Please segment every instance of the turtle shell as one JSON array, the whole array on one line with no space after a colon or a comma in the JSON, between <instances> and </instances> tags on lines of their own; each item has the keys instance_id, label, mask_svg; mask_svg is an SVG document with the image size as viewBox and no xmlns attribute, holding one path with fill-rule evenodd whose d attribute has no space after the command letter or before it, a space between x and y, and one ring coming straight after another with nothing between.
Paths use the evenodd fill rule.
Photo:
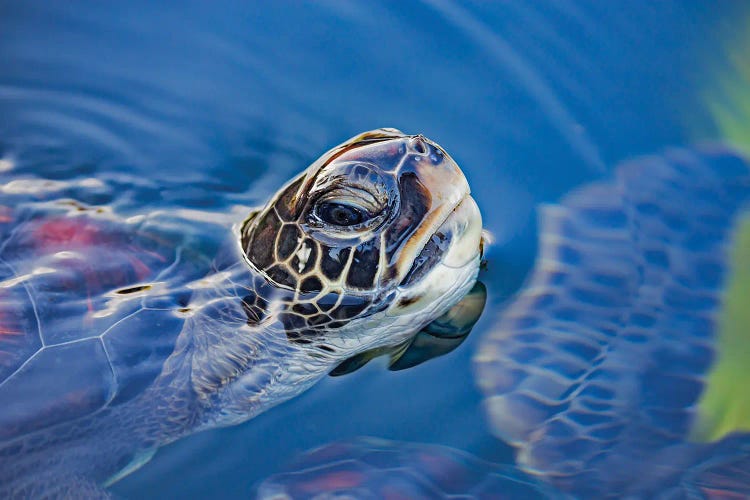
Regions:
<instances>
[{"instance_id":1,"label":"turtle shell","mask_svg":"<svg viewBox=\"0 0 750 500\"><path fill-rule=\"evenodd\" d=\"M180 309L186 307L189 295L179 288L199 266L178 266L185 257L180 240L154 230L158 226L147 219L127 223L112 216L107 209L93 208L69 201L20 202L15 199L0 208L0 376L0 441L90 414L108 405L119 405L140 393L158 374L164 361L172 351L183 322Z\"/></svg>"}]
</instances>

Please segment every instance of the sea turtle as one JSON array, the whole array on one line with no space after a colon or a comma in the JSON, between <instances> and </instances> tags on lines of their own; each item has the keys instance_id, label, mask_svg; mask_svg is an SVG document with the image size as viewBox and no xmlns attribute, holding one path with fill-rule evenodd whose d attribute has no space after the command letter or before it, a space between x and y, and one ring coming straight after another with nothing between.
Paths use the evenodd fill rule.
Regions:
<instances>
[{"instance_id":1,"label":"sea turtle","mask_svg":"<svg viewBox=\"0 0 750 500\"><path fill-rule=\"evenodd\" d=\"M268 479L259 487L260 498L382 497L391 493L412 498L528 498L532 496L590 498L750 498L750 403L746 383L750 375L749 295L750 277L750 166L745 158L719 145L675 150L621 164L613 178L588 185L568 195L559 205L545 206L541 213L539 255L528 282L482 339L474 358L475 378L485 397L484 405L493 434L516 448L516 468L490 465L459 452L421 445L365 440L333 444L305 455L299 468Z\"/></svg>"},{"instance_id":2,"label":"sea turtle","mask_svg":"<svg viewBox=\"0 0 750 500\"><path fill-rule=\"evenodd\" d=\"M147 461L157 447L199 430L241 423L303 391L338 366L341 374L362 363L363 354L394 350L394 359L403 354L417 332L442 315L448 315L475 283L480 262L482 221L464 175L445 150L421 135L407 135L395 129L378 129L357 136L330 150L282 188L264 207L232 225L205 223L206 215L182 211L119 219L105 207L90 204L107 187L96 179L72 183L16 177L0 185L0 420L0 497L106 497L104 487ZM212 234L199 234L190 228L201 220Z\"/></svg>"}]
</instances>

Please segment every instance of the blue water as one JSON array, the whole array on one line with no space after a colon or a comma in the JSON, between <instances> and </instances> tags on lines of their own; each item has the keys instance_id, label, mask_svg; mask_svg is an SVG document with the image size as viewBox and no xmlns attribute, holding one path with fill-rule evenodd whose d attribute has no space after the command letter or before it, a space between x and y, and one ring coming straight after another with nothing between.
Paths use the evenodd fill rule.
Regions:
<instances>
[{"instance_id":1,"label":"blue water","mask_svg":"<svg viewBox=\"0 0 750 500\"><path fill-rule=\"evenodd\" d=\"M363 435L446 444L499 462L511 461L511 450L489 435L469 366L477 341L507 298L520 286L534 259L537 205L554 201L573 187L605 175L617 161L675 144L693 143L699 128L710 138L712 126L704 101L705 91L729 62L724 48L748 17L739 3L665 1L661 2L539 1L518 0L499 3L463 2L298 3L190 2L1 2L0 7L0 149L21 167L55 179L91 175L114 179L125 172L143 178L142 186L122 186L113 208L124 215L164 208L223 210L262 203L276 188L330 147L363 130L388 126L431 137L449 151L465 172L495 240L482 279L491 293L487 311L463 347L450 355L402 372L387 372L379 361L349 376L325 380L313 390L241 426L198 434L162 449L151 463L114 486L114 493L128 497L226 498L249 495L254 484L276 471L299 452L333 440Z\"/></svg>"}]
</instances>

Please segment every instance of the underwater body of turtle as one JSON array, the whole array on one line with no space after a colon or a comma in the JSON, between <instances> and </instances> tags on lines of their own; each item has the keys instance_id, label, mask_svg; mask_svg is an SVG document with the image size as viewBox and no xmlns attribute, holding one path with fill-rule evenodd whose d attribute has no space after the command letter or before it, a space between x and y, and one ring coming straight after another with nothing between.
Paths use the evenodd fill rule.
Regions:
<instances>
[{"instance_id":1,"label":"underwater body of turtle","mask_svg":"<svg viewBox=\"0 0 750 500\"><path fill-rule=\"evenodd\" d=\"M97 203L97 182L72 184L34 179L10 179L1 186L0 209L0 497L106 497L104 487L146 462L157 447L199 430L240 423L304 391L323 376L352 359L389 350L402 356L417 332L455 306L476 282L481 250L481 217L462 172L440 147L421 136L408 136L394 129L381 129L359 135L326 153L241 224L208 224L217 244L200 247L186 228L204 217L189 213L153 214L121 220Z\"/></svg>"},{"instance_id":2,"label":"underwater body of turtle","mask_svg":"<svg viewBox=\"0 0 750 500\"><path fill-rule=\"evenodd\" d=\"M267 479L259 488L260 498L322 498L326 495L359 498L405 497L410 498L750 498L750 398L745 383L750 375L750 337L747 289L750 277L750 165L744 157L721 145L693 149L677 149L625 163L618 168L613 179L590 184L568 195L561 203L542 208L538 257L528 282L480 343L474 361L476 381L485 396L484 405L494 435L516 448L516 466L492 464L452 448L366 438L334 443L305 454L289 471Z\"/></svg>"}]
</instances>

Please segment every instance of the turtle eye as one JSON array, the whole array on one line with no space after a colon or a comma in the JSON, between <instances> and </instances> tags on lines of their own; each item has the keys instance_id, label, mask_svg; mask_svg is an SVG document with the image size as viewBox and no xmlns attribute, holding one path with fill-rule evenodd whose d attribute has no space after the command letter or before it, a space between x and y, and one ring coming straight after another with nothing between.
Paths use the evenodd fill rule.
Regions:
<instances>
[{"instance_id":1,"label":"turtle eye","mask_svg":"<svg viewBox=\"0 0 750 500\"><path fill-rule=\"evenodd\" d=\"M365 220L367 215L366 211L349 204L331 201L326 201L319 204L316 209L317 216L323 221L329 224L337 226L351 226L360 224Z\"/></svg>"}]
</instances>

